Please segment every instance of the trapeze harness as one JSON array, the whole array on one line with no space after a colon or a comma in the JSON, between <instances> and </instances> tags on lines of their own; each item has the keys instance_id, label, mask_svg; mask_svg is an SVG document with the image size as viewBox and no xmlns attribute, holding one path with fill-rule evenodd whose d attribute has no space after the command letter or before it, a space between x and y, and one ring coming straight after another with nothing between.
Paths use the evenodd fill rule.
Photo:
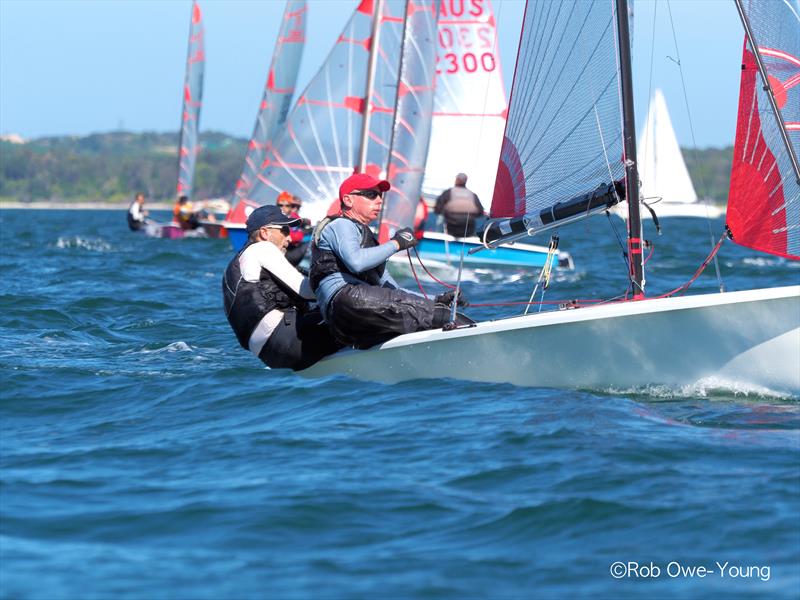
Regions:
<instances>
[{"instance_id":1,"label":"trapeze harness","mask_svg":"<svg viewBox=\"0 0 800 600\"><path fill-rule=\"evenodd\" d=\"M322 280L326 277L335 273L346 273L370 285L379 286L385 270L385 263L359 273L353 273L333 251L319 249L319 242L323 229L336 219L343 218L349 220L357 226L361 233L361 248L371 248L379 245L374 233L365 225L347 217L341 216L325 217L317 226L313 235L311 251L311 267L309 278L312 291L316 292Z\"/></svg>"}]
</instances>

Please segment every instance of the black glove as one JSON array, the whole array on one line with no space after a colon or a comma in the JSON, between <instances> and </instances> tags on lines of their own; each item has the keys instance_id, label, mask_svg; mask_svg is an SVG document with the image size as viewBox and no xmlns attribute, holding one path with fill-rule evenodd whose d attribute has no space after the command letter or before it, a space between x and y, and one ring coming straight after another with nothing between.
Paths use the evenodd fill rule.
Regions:
<instances>
[{"instance_id":1,"label":"black glove","mask_svg":"<svg viewBox=\"0 0 800 600\"><path fill-rule=\"evenodd\" d=\"M397 231L391 239L397 243L400 251L416 246L418 242L413 231L409 228L404 228Z\"/></svg>"},{"instance_id":2,"label":"black glove","mask_svg":"<svg viewBox=\"0 0 800 600\"><path fill-rule=\"evenodd\" d=\"M446 292L435 297L435 302L449 306L452 304L455 294L455 290L450 290ZM464 295L462 291L459 291L457 306L463 308L469 306L469 301Z\"/></svg>"}]
</instances>

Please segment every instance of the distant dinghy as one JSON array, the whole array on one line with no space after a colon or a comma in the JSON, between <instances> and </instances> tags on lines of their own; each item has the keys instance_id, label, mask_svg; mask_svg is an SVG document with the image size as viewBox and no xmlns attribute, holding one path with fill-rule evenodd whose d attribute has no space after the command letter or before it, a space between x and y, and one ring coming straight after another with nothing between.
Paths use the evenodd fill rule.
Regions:
<instances>
[{"instance_id":1,"label":"distant dinghy","mask_svg":"<svg viewBox=\"0 0 800 600\"><path fill-rule=\"evenodd\" d=\"M640 194L645 203L653 208L658 218L677 217L712 218L720 217L724 211L718 206L705 202L699 202L696 192L681 152L662 91L656 88L650 103L646 124L638 140L639 172L641 180ZM624 218L627 213L627 202L619 204L618 214ZM641 216L646 219L651 218L650 212L644 209Z\"/></svg>"}]
</instances>

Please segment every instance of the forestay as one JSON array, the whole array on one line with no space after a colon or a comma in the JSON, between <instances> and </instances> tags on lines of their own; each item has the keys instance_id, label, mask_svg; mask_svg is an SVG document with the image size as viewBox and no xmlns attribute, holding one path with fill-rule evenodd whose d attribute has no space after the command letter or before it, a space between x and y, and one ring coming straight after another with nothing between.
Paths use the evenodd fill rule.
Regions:
<instances>
[{"instance_id":1,"label":"forestay","mask_svg":"<svg viewBox=\"0 0 800 600\"><path fill-rule=\"evenodd\" d=\"M616 49L615 2L587 2L575 0L560 2L529 2L525 10L523 29L511 96L511 106L502 147L491 212L491 217L524 217L522 231L540 228L548 223L542 214L562 202L583 194L598 196L615 203L624 186L613 184L624 178L621 104ZM508 223L496 223L495 234L499 237L508 233ZM584 206L575 217L590 212Z\"/></svg>"},{"instance_id":2,"label":"forestay","mask_svg":"<svg viewBox=\"0 0 800 600\"><path fill-rule=\"evenodd\" d=\"M306 0L288 0L283 15L253 133L249 143L242 172L237 182L234 196L231 207L231 214L235 210L236 204L245 197L256 178L264 158L268 140L272 139L281 125L286 121L294 91L305 42L305 31L307 12Z\"/></svg>"},{"instance_id":3,"label":"forestay","mask_svg":"<svg viewBox=\"0 0 800 600\"><path fill-rule=\"evenodd\" d=\"M753 48L746 38L743 54L738 118L727 212L727 225L735 242L764 252L795 259L800 258L800 180L796 160L800 152L800 3L796 0L746 0L738 3L749 25L769 82L781 122L776 117L759 71Z\"/></svg>"},{"instance_id":4,"label":"forestay","mask_svg":"<svg viewBox=\"0 0 800 600\"><path fill-rule=\"evenodd\" d=\"M322 66L298 99L278 137L268 144L260 173L247 198L258 204L273 204L277 193L286 190L301 197L304 202L304 216L316 221L323 216L332 200L337 198L339 184L357 168L361 129L365 111L369 111L370 122L365 171L379 174L387 163L393 119L405 3L399 0L362 0ZM373 42L371 38L373 11L381 8L378 51L374 83L370 90L366 90L369 55Z\"/></svg>"},{"instance_id":5,"label":"forestay","mask_svg":"<svg viewBox=\"0 0 800 600\"><path fill-rule=\"evenodd\" d=\"M433 110L437 43L437 16L438 0L409 0L407 6L396 108L387 176L393 186L384 198L379 237L381 242L386 241L397 229L413 226L416 208L419 201L431 127L431 114Z\"/></svg>"},{"instance_id":6,"label":"forestay","mask_svg":"<svg viewBox=\"0 0 800 600\"><path fill-rule=\"evenodd\" d=\"M438 22L438 38L439 44L435 101L430 145L423 184L423 193L433 197L452 186L456 173L463 172L469 176L468 186L479 196L485 207L490 202L506 117L507 107L497 43L496 23L490 0L441 0Z\"/></svg>"},{"instance_id":7,"label":"forestay","mask_svg":"<svg viewBox=\"0 0 800 600\"><path fill-rule=\"evenodd\" d=\"M187 60L183 93L183 102L180 139L179 146L179 157L177 195L191 197L193 188L193 179L197 154L199 150L198 135L200 112L202 102L203 80L205 58L204 49L204 31L201 11L197 2L193 2L192 6Z\"/></svg>"}]
</instances>

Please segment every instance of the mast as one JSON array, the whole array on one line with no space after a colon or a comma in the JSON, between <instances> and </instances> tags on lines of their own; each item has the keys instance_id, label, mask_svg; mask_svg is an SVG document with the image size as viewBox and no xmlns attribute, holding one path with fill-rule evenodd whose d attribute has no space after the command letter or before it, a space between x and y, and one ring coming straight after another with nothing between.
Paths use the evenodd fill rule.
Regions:
<instances>
[{"instance_id":1,"label":"mast","mask_svg":"<svg viewBox=\"0 0 800 600\"><path fill-rule=\"evenodd\" d=\"M627 0L616 0L618 47L620 63L620 82L623 110L623 138L628 206L628 244L629 274L633 289L633 300L643 299L645 282L642 247L642 230L639 201L639 187L637 163L631 58Z\"/></svg>"},{"instance_id":2,"label":"mast","mask_svg":"<svg viewBox=\"0 0 800 600\"><path fill-rule=\"evenodd\" d=\"M357 172L364 173L366 166L368 141L370 122L370 102L377 61L379 41L380 23L383 5L383 0L375 0L374 9L374 15L370 43L370 52L366 85L364 109Z\"/></svg>"},{"instance_id":3,"label":"mast","mask_svg":"<svg viewBox=\"0 0 800 600\"><path fill-rule=\"evenodd\" d=\"M796 179L800 184L800 168L798 165L798 160L787 134L786 127L777 104L772 87L769 83L768 74L765 67L748 18L743 8L741 0L736 0L735 3L741 19L749 45L752 49L760 75L764 84L763 88L766 92L784 144L793 167Z\"/></svg>"}]
</instances>

